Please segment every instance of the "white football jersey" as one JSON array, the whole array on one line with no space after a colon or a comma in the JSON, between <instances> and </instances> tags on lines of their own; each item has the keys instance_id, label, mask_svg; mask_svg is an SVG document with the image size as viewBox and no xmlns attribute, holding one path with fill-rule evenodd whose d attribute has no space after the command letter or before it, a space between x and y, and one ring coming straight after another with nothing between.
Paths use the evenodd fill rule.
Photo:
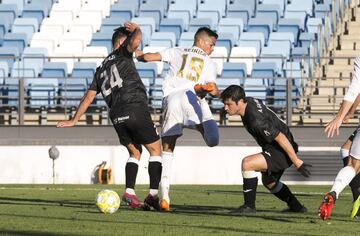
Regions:
<instances>
[{"instance_id":1,"label":"white football jersey","mask_svg":"<svg viewBox=\"0 0 360 236\"><path fill-rule=\"evenodd\" d=\"M187 89L193 90L194 84L204 84L216 81L217 71L216 65L205 52L201 49L194 46L190 48L170 48L160 52L163 61L170 64L170 68L168 74L167 74L163 83L163 93L164 97L165 97L172 93L172 92Z\"/></svg>"},{"instance_id":2,"label":"white football jersey","mask_svg":"<svg viewBox=\"0 0 360 236\"><path fill-rule=\"evenodd\" d=\"M354 102L356 98L360 92L360 58L359 56L355 59L354 64L354 71L352 80L346 93L344 97L344 100L352 102Z\"/></svg>"}]
</instances>

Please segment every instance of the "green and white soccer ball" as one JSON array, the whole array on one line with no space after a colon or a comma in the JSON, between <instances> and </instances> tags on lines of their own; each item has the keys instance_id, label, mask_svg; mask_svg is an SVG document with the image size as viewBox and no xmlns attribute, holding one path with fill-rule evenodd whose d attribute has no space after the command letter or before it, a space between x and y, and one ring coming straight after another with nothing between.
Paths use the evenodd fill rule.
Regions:
<instances>
[{"instance_id":1,"label":"green and white soccer ball","mask_svg":"<svg viewBox=\"0 0 360 236\"><path fill-rule=\"evenodd\" d=\"M96 201L96 205L100 212L107 214L111 214L117 211L120 205L120 198L118 194L114 191L113 190L105 189L106 190L102 190L97 194Z\"/></svg>"}]
</instances>

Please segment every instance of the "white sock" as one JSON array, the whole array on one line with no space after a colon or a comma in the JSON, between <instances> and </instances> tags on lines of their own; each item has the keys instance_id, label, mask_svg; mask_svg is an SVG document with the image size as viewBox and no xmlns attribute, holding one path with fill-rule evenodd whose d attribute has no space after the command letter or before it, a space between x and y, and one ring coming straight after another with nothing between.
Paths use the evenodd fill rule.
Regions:
<instances>
[{"instance_id":1,"label":"white sock","mask_svg":"<svg viewBox=\"0 0 360 236\"><path fill-rule=\"evenodd\" d=\"M162 174L161 178L160 187L162 195L162 199L166 200L169 204L170 203L170 199L169 194L170 184L171 170L173 158L173 153L169 152L163 152L162 155Z\"/></svg>"},{"instance_id":2,"label":"white sock","mask_svg":"<svg viewBox=\"0 0 360 236\"><path fill-rule=\"evenodd\" d=\"M349 155L349 150L347 149L341 148L340 151L341 157L344 158L348 157Z\"/></svg>"},{"instance_id":3,"label":"white sock","mask_svg":"<svg viewBox=\"0 0 360 236\"><path fill-rule=\"evenodd\" d=\"M125 192L132 195L136 195L135 190L130 188L126 188Z\"/></svg>"},{"instance_id":4,"label":"white sock","mask_svg":"<svg viewBox=\"0 0 360 236\"><path fill-rule=\"evenodd\" d=\"M335 191L336 195L336 198L338 198L340 193L342 192L344 188L348 185L355 176L356 174L355 169L351 166L345 166L347 167L343 167L338 173L336 177L333 185L331 191Z\"/></svg>"},{"instance_id":5,"label":"white sock","mask_svg":"<svg viewBox=\"0 0 360 236\"><path fill-rule=\"evenodd\" d=\"M157 196L158 194L158 189L150 189L149 192L149 194L153 196Z\"/></svg>"}]
</instances>

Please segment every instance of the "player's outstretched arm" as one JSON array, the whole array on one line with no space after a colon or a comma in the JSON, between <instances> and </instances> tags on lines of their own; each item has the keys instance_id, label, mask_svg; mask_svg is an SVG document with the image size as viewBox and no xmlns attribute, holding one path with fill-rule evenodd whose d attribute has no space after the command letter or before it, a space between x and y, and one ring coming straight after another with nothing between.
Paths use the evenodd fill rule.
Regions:
<instances>
[{"instance_id":1,"label":"player's outstretched arm","mask_svg":"<svg viewBox=\"0 0 360 236\"><path fill-rule=\"evenodd\" d=\"M352 106L353 103L349 101L343 100L343 101L339 110L335 118L325 125L325 133L327 133L327 137L333 137L334 133L336 132L337 135L339 135L339 129L346 115Z\"/></svg>"},{"instance_id":2,"label":"player's outstretched arm","mask_svg":"<svg viewBox=\"0 0 360 236\"><path fill-rule=\"evenodd\" d=\"M309 177L311 174L309 168L312 166L309 164L305 163L300 159L298 157L293 147L288 139L284 134L280 132L275 138L275 140L282 148L287 154L297 170L298 171L305 177Z\"/></svg>"},{"instance_id":3,"label":"player's outstretched arm","mask_svg":"<svg viewBox=\"0 0 360 236\"><path fill-rule=\"evenodd\" d=\"M137 60L143 62L160 61L162 60L161 54L159 53L143 53L137 52L136 55Z\"/></svg>"},{"instance_id":4,"label":"player's outstretched arm","mask_svg":"<svg viewBox=\"0 0 360 236\"><path fill-rule=\"evenodd\" d=\"M74 117L70 120L66 120L58 122L57 125L58 128L71 127L75 125L80 118L86 111L94 99L96 95L96 91L90 90L88 90L81 100L79 105L77 109Z\"/></svg>"}]
</instances>

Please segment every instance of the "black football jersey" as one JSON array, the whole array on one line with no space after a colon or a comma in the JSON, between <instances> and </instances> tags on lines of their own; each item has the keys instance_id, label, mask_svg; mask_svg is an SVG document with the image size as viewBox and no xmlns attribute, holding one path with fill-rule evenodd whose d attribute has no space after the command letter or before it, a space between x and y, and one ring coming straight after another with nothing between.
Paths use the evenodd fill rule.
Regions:
<instances>
[{"instance_id":1,"label":"black football jersey","mask_svg":"<svg viewBox=\"0 0 360 236\"><path fill-rule=\"evenodd\" d=\"M89 89L99 93L101 92L110 110L110 117L122 111L127 107L133 105L147 105L148 101L146 90L136 69L132 55L127 49L130 38L130 36L120 47L105 58L100 67L98 67Z\"/></svg>"},{"instance_id":2,"label":"black football jersey","mask_svg":"<svg viewBox=\"0 0 360 236\"><path fill-rule=\"evenodd\" d=\"M260 100L252 97L246 97L247 104L244 116L242 116L242 120L244 125L247 130L255 139L258 144L263 148L264 148L270 145L279 148L281 148L279 144L275 141L275 137L281 132L286 136L296 152L298 151L298 146L294 140L293 136L288 127L283 121Z\"/></svg>"}]
</instances>

